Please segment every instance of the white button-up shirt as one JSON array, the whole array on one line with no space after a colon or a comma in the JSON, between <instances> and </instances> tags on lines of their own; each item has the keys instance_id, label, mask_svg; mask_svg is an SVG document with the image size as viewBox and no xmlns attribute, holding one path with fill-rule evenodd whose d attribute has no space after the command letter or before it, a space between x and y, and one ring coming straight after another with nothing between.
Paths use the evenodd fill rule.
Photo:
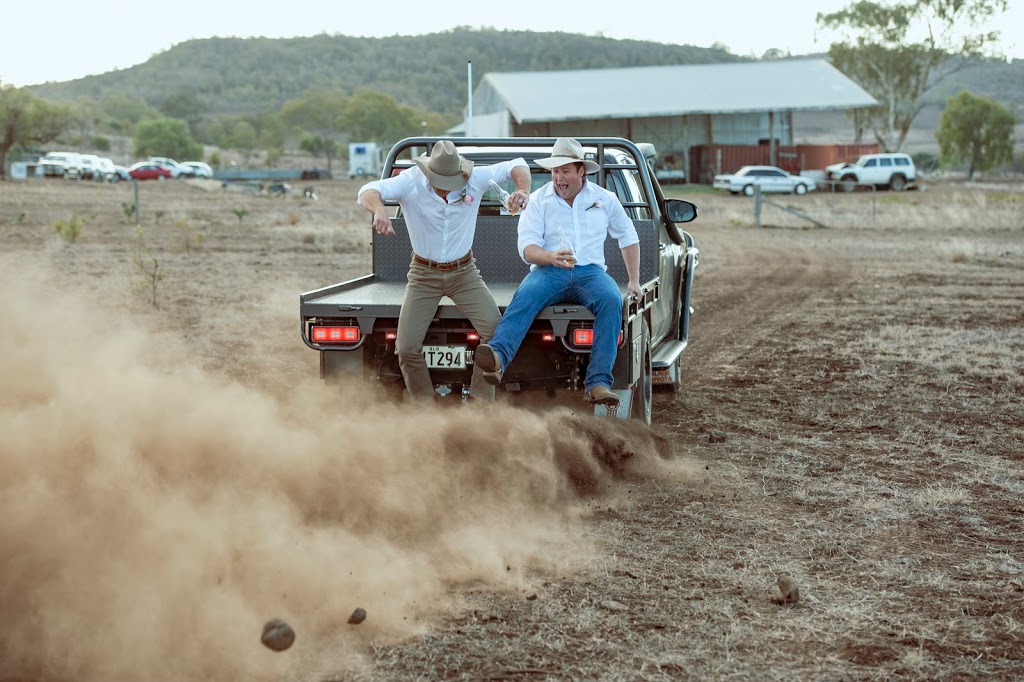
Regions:
<instances>
[{"instance_id":1,"label":"white button-up shirt","mask_svg":"<svg viewBox=\"0 0 1024 682\"><path fill-rule=\"evenodd\" d=\"M471 250L481 198L489 186L490 179L500 183L510 180L512 169L516 167L530 168L522 157L487 166L475 165L466 188L448 193L446 199L438 195L418 166L411 167L394 177L368 182L358 192L357 202L362 206L361 197L365 191L376 189L384 201L399 203L407 226L413 251L420 257L439 262L448 262L460 259Z\"/></svg>"},{"instance_id":2,"label":"white button-up shirt","mask_svg":"<svg viewBox=\"0 0 1024 682\"><path fill-rule=\"evenodd\" d=\"M518 225L518 248L520 257L526 262L524 253L527 246L533 244L550 251L559 251L563 232L574 249L578 265L598 264L607 270L604 255L604 244L608 234L617 239L620 249L640 242L636 229L615 194L587 180L571 206L555 192L553 183L548 182L533 193L527 207L521 215ZM540 266L531 263L531 270Z\"/></svg>"}]
</instances>

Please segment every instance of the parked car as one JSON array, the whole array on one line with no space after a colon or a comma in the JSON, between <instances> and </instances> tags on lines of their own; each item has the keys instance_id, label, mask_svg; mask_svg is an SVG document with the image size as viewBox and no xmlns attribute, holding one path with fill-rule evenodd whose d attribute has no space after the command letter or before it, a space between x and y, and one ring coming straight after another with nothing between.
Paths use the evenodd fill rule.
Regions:
<instances>
[{"instance_id":1,"label":"parked car","mask_svg":"<svg viewBox=\"0 0 1024 682\"><path fill-rule=\"evenodd\" d=\"M152 156L147 159L148 162L157 164L171 171L171 177L175 178L184 177L182 178L194 177L194 172L192 168L184 166L173 159L168 157L162 157Z\"/></svg>"},{"instance_id":2,"label":"parked car","mask_svg":"<svg viewBox=\"0 0 1024 682\"><path fill-rule=\"evenodd\" d=\"M37 161L38 174L48 177L77 177L81 165L80 154L73 152L59 151L57 152L49 152Z\"/></svg>"},{"instance_id":3,"label":"parked car","mask_svg":"<svg viewBox=\"0 0 1024 682\"><path fill-rule=\"evenodd\" d=\"M209 178L213 178L213 170L207 163L199 161L188 161L180 163L181 166L192 169L192 173L193 177Z\"/></svg>"},{"instance_id":4,"label":"parked car","mask_svg":"<svg viewBox=\"0 0 1024 682\"><path fill-rule=\"evenodd\" d=\"M917 173L915 163L909 155L904 153L878 153L863 155L853 163L846 162L827 166L825 170L829 180L836 183L838 187L844 191L853 191L859 185L866 186L887 187L894 191L902 191L915 182Z\"/></svg>"},{"instance_id":5,"label":"parked car","mask_svg":"<svg viewBox=\"0 0 1024 682\"><path fill-rule=\"evenodd\" d=\"M146 180L153 179L162 180L175 177L172 170L157 163L146 161L136 163L129 167L128 172L131 178L139 180Z\"/></svg>"},{"instance_id":6,"label":"parked car","mask_svg":"<svg viewBox=\"0 0 1024 682\"><path fill-rule=\"evenodd\" d=\"M79 154L79 166L74 178L82 180L94 180L98 172L97 166L99 165L99 156L92 154ZM70 170L66 177L72 177Z\"/></svg>"},{"instance_id":7,"label":"parked car","mask_svg":"<svg viewBox=\"0 0 1024 682\"><path fill-rule=\"evenodd\" d=\"M115 182L126 181L132 179L128 168L120 165L113 165L113 173L110 182L117 183Z\"/></svg>"},{"instance_id":8,"label":"parked car","mask_svg":"<svg viewBox=\"0 0 1024 682\"><path fill-rule=\"evenodd\" d=\"M110 158L104 157L95 157L92 163L92 178L99 182L113 182L117 180L116 176L116 166Z\"/></svg>"},{"instance_id":9,"label":"parked car","mask_svg":"<svg viewBox=\"0 0 1024 682\"><path fill-rule=\"evenodd\" d=\"M747 196L752 196L755 192L755 186L759 186L762 192L779 192L803 194L816 188L816 183L810 178L790 174L776 166L758 166L753 165L742 167L734 173L730 174L715 175L713 182L713 187L719 189L726 189L735 194L742 193Z\"/></svg>"}]
</instances>

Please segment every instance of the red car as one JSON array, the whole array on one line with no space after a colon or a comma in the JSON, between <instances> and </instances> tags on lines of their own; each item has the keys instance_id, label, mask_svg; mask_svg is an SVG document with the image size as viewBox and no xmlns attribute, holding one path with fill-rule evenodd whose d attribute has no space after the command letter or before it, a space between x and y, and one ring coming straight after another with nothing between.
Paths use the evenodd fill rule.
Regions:
<instances>
[{"instance_id":1,"label":"red car","mask_svg":"<svg viewBox=\"0 0 1024 682\"><path fill-rule=\"evenodd\" d=\"M172 170L151 162L139 162L132 165L128 170L130 177L139 180L147 180L151 179L164 180L172 177Z\"/></svg>"}]
</instances>

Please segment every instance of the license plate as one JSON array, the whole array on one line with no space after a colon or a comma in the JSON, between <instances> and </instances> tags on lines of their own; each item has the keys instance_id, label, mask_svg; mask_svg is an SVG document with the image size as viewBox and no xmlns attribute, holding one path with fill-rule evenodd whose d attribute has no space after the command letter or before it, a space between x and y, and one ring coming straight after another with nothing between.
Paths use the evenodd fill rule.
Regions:
<instances>
[{"instance_id":1,"label":"license plate","mask_svg":"<svg viewBox=\"0 0 1024 682\"><path fill-rule=\"evenodd\" d=\"M466 366L466 346L423 346L424 357L428 368L433 369L464 369Z\"/></svg>"}]
</instances>

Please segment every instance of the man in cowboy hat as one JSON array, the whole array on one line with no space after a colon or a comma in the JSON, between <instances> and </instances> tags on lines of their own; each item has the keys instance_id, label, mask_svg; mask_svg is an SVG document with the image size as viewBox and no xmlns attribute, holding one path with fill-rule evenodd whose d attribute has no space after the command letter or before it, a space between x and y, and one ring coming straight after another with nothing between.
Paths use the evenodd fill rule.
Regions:
<instances>
[{"instance_id":1,"label":"man in cowboy hat","mask_svg":"<svg viewBox=\"0 0 1024 682\"><path fill-rule=\"evenodd\" d=\"M527 162L519 158L487 166L474 167L474 162L461 156L452 141L442 140L434 144L430 154L415 158L416 165L393 177L366 183L358 192L357 203L373 214L372 227L379 235L390 236L396 234L383 201L398 201L405 219L413 251L403 303L400 311L396 343L396 351L408 394L415 399L433 398L434 389L422 350L424 338L442 297L447 295L468 319L483 340L490 340L501 315L476 266L471 249L481 197L492 179L499 184L513 179L517 189L509 200L522 210L529 203L530 173ZM494 387L484 380L481 369L475 365L470 390L471 397L494 400Z\"/></svg>"},{"instance_id":2,"label":"man in cowboy hat","mask_svg":"<svg viewBox=\"0 0 1024 682\"><path fill-rule=\"evenodd\" d=\"M584 158L582 146L576 139L562 137L555 142L551 157L536 160L537 164L552 171L552 180L535 191L518 224L518 247L520 256L532 268L514 295L491 340L476 349L475 360L489 382L500 383L503 370L513 359L536 315L545 307L561 302L582 304L595 315L593 345L584 383L585 399L598 404L617 406L620 399L610 390L621 324L622 299L618 284L607 274L604 256L604 242L609 234L618 241L628 274L627 292L637 298L641 295L639 279L639 239L634 226L615 194L587 180L587 176L600 170L599 163Z\"/></svg>"}]
</instances>

